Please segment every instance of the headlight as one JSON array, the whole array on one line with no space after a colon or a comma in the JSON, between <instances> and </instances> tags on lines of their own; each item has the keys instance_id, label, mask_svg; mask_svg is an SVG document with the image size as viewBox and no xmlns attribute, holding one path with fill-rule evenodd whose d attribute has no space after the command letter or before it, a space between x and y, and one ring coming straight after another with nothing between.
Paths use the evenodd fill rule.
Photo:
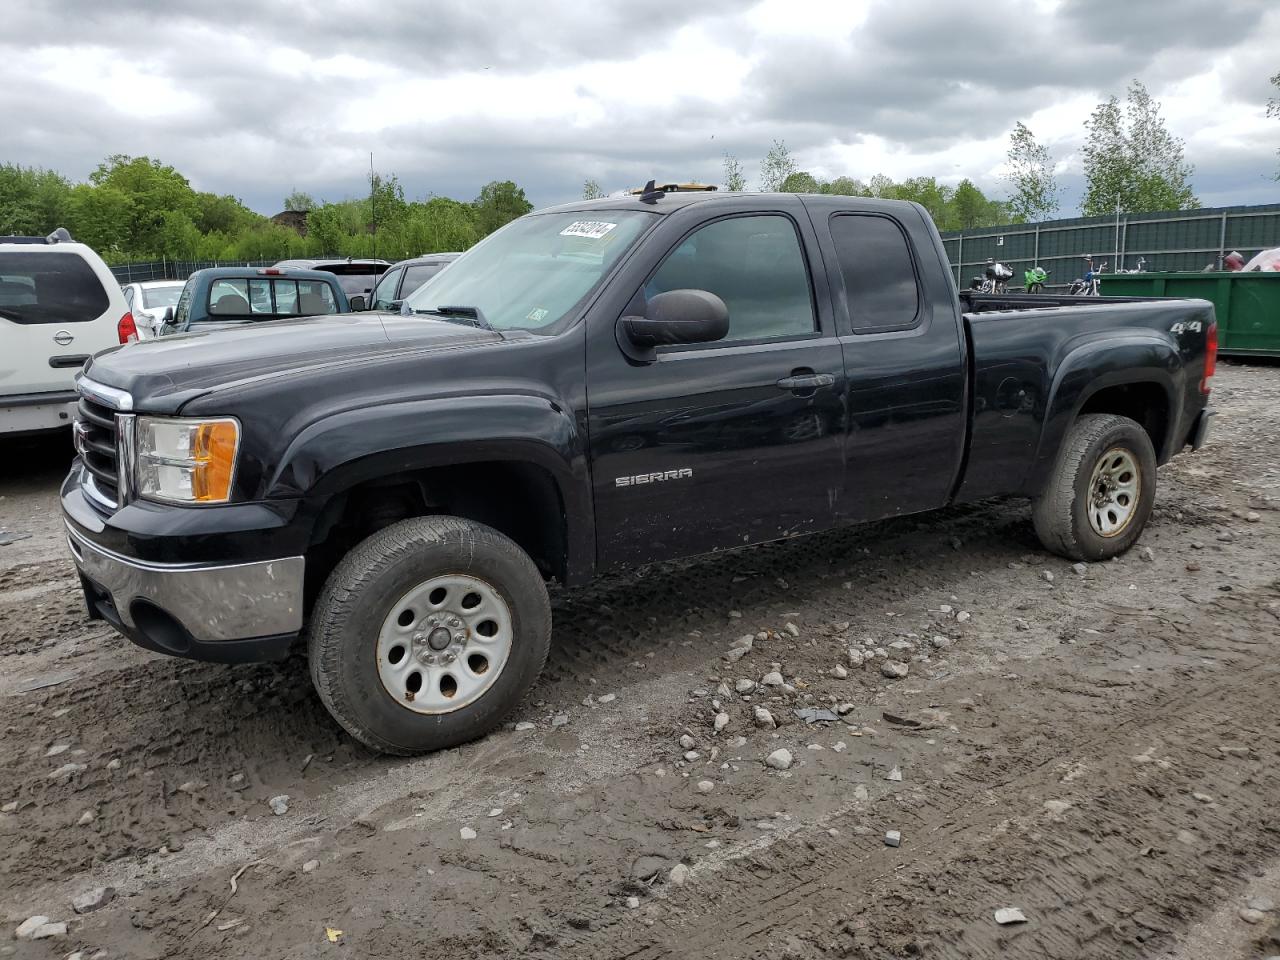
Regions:
<instances>
[{"instance_id":1,"label":"headlight","mask_svg":"<svg viewBox=\"0 0 1280 960\"><path fill-rule=\"evenodd\" d=\"M140 416L136 420L137 460L137 490L140 495L157 500L184 503L221 503L229 500L239 437L239 424L233 419L196 420L159 418Z\"/></svg>"}]
</instances>

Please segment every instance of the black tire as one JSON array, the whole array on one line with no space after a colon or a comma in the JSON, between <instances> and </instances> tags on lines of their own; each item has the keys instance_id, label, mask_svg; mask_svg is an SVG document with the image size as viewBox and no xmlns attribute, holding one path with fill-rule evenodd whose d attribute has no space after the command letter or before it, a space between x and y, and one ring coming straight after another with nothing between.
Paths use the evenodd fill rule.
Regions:
<instances>
[{"instance_id":1,"label":"black tire","mask_svg":"<svg viewBox=\"0 0 1280 960\"><path fill-rule=\"evenodd\" d=\"M550 645L551 613L546 586L532 560L513 541L483 524L444 515L406 520L375 533L351 550L330 575L312 611L308 642L311 677L322 702L342 727L361 743L386 754L411 755L451 747L482 736L501 723L532 686L544 666ZM512 627L511 651L495 682L472 703L447 713L421 714L395 700L380 680L375 649L382 623L397 602L417 584L444 575L465 575L483 580L499 594L509 608Z\"/></svg>"},{"instance_id":2,"label":"black tire","mask_svg":"<svg viewBox=\"0 0 1280 960\"><path fill-rule=\"evenodd\" d=\"M1127 551L1141 535L1153 507L1156 488L1156 454L1147 432L1132 419L1116 415L1100 414L1082 416L1073 424L1064 441L1052 474L1042 494L1034 504L1033 516L1036 533L1046 549L1069 559L1095 561L1108 559ZM1138 467L1137 501L1127 522L1114 535L1104 536L1096 530L1090 520L1091 484L1095 469L1106 455L1116 449L1127 451Z\"/></svg>"}]
</instances>

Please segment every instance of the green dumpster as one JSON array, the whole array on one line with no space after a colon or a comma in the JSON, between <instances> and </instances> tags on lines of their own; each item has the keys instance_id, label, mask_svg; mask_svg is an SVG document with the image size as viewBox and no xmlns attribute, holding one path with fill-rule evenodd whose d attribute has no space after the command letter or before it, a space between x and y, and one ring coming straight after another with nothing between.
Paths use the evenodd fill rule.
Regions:
<instances>
[{"instance_id":1,"label":"green dumpster","mask_svg":"<svg viewBox=\"0 0 1280 960\"><path fill-rule=\"evenodd\" d=\"M1280 272L1187 272L1108 274L1101 277L1100 290L1103 296L1156 296L1204 299L1213 302L1218 325L1219 350L1222 354L1280 356Z\"/></svg>"}]
</instances>

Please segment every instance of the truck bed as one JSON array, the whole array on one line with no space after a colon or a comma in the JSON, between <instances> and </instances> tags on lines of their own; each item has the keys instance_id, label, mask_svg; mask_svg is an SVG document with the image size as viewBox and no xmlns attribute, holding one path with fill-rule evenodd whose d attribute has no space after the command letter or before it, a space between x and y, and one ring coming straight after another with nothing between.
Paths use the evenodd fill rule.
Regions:
<instances>
[{"instance_id":1,"label":"truck bed","mask_svg":"<svg viewBox=\"0 0 1280 960\"><path fill-rule=\"evenodd\" d=\"M1208 331L1214 321L1213 306L1206 301L1153 298L1060 297L1049 295L995 295L961 292L963 319L971 357L971 436L964 474L956 499L962 502L1006 494L1035 494L1052 464L1062 433L1079 412L1086 412L1094 391L1123 380L1142 380L1142 386L1122 388L1130 391L1135 412L1155 406L1157 412L1136 416L1153 436L1158 462L1163 463L1183 448L1195 417L1207 401L1201 390Z\"/></svg>"}]
</instances>

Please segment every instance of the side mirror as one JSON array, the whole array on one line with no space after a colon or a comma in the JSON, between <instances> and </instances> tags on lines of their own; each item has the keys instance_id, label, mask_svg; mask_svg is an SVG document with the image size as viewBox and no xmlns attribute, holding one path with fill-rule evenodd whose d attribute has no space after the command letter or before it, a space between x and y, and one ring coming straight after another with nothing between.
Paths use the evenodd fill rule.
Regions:
<instances>
[{"instance_id":1,"label":"side mirror","mask_svg":"<svg viewBox=\"0 0 1280 960\"><path fill-rule=\"evenodd\" d=\"M397 299L389 302L387 308L387 312L398 314L402 313L404 301L403 299Z\"/></svg>"},{"instance_id":2,"label":"side mirror","mask_svg":"<svg viewBox=\"0 0 1280 960\"><path fill-rule=\"evenodd\" d=\"M155 336L161 336L166 328L173 324L174 312L174 308L171 306L165 308L162 314L151 321L152 331Z\"/></svg>"},{"instance_id":3,"label":"side mirror","mask_svg":"<svg viewBox=\"0 0 1280 960\"><path fill-rule=\"evenodd\" d=\"M692 289L679 289L656 295L647 301L644 316L624 316L619 321L619 341L625 353L634 360L653 360L656 346L713 342L724 338L729 330L729 312L723 300L708 291Z\"/></svg>"},{"instance_id":4,"label":"side mirror","mask_svg":"<svg viewBox=\"0 0 1280 960\"><path fill-rule=\"evenodd\" d=\"M367 307L367 303L365 297L361 295L355 295L349 298L349 307L352 312L366 311Z\"/></svg>"}]
</instances>

